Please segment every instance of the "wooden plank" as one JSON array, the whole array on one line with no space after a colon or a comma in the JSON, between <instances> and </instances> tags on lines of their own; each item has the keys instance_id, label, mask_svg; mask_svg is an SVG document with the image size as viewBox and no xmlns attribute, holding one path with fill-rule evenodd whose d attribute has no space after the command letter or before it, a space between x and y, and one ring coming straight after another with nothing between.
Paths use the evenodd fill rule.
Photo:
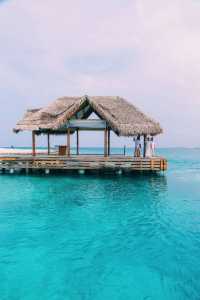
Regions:
<instances>
[{"instance_id":1,"label":"wooden plank","mask_svg":"<svg viewBox=\"0 0 200 300\"><path fill-rule=\"evenodd\" d=\"M163 170L163 160L161 158L160 163L160 170Z\"/></svg>"},{"instance_id":2,"label":"wooden plank","mask_svg":"<svg viewBox=\"0 0 200 300\"><path fill-rule=\"evenodd\" d=\"M167 160L164 160L164 171L167 170L168 166Z\"/></svg>"},{"instance_id":3,"label":"wooden plank","mask_svg":"<svg viewBox=\"0 0 200 300\"><path fill-rule=\"evenodd\" d=\"M132 158L128 159L124 159L124 157L114 157L114 158L110 156L105 159L105 157L85 156L81 156L81 155L77 157L76 156L72 156L68 157L64 156L58 157L60 156L46 156L34 158L34 159L41 160L54 160L54 159L62 161L90 161L100 161L98 162L104 161L125 163L128 162L134 163L138 163L142 162L142 164L146 164L144 163L150 164L150 159L138 159ZM23 161L32 160L32 157L18 157L14 156L16 157L1 157L0 159L3 160L12 160L14 159L19 161ZM160 161L163 159L161 158L159 159L153 159L154 164L160 164ZM165 160L162 161L165 162Z\"/></svg>"},{"instance_id":4,"label":"wooden plank","mask_svg":"<svg viewBox=\"0 0 200 300\"><path fill-rule=\"evenodd\" d=\"M155 169L154 168L154 160L151 159L150 163L151 165L151 170Z\"/></svg>"},{"instance_id":5,"label":"wooden plank","mask_svg":"<svg viewBox=\"0 0 200 300\"><path fill-rule=\"evenodd\" d=\"M9 169L13 168L14 169L46 169L44 168L52 169L64 170L71 169L69 170L85 169L89 169L93 170L98 169L111 169L115 170L119 169L132 170L140 170L159 171L167 169L167 163L166 159L157 157L155 158L148 159L128 157L128 159L121 159L124 157L107 157L89 156L70 157L48 156L33 158L35 157L0 157L0 164L1 168Z\"/></svg>"},{"instance_id":6,"label":"wooden plank","mask_svg":"<svg viewBox=\"0 0 200 300\"><path fill-rule=\"evenodd\" d=\"M11 158L7 157L0 157L0 161L3 161L1 162L6 161L16 161L16 158L14 157L9 157Z\"/></svg>"}]
</instances>

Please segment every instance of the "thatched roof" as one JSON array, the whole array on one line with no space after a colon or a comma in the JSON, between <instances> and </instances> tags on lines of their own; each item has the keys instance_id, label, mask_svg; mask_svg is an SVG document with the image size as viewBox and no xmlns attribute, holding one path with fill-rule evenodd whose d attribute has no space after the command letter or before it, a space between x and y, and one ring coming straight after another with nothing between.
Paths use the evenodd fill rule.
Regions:
<instances>
[{"instance_id":1,"label":"thatched roof","mask_svg":"<svg viewBox=\"0 0 200 300\"><path fill-rule=\"evenodd\" d=\"M59 98L48 106L40 109L28 110L23 119L17 123L16 127L13 131L17 132L26 130L35 131L39 133L46 132L52 132L59 133L66 132L66 125L69 120L73 118L84 119L88 118L91 113L94 112L102 119L106 120L109 127L117 134L121 136L132 136L138 134L144 135L145 134L154 135L162 133L162 130L159 124L147 116L134 106L122 98L118 97L104 96L93 97L87 96L82 97L67 97Z\"/></svg>"}]
</instances>

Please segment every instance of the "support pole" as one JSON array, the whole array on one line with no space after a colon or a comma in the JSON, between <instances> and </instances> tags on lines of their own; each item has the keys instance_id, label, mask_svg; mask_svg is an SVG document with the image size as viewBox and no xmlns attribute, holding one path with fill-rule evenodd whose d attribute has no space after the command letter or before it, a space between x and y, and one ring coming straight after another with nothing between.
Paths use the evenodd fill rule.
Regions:
<instances>
[{"instance_id":1,"label":"support pole","mask_svg":"<svg viewBox=\"0 0 200 300\"><path fill-rule=\"evenodd\" d=\"M123 152L124 156L126 156L126 145L124 145Z\"/></svg>"},{"instance_id":2,"label":"support pole","mask_svg":"<svg viewBox=\"0 0 200 300\"><path fill-rule=\"evenodd\" d=\"M145 159L146 153L146 145L147 135L144 135L144 141L143 152L143 156Z\"/></svg>"},{"instance_id":3,"label":"support pole","mask_svg":"<svg viewBox=\"0 0 200 300\"><path fill-rule=\"evenodd\" d=\"M110 129L108 129L108 156L110 156Z\"/></svg>"},{"instance_id":4,"label":"support pole","mask_svg":"<svg viewBox=\"0 0 200 300\"><path fill-rule=\"evenodd\" d=\"M32 155L35 156L36 154L36 144L35 133L33 130L32 135Z\"/></svg>"},{"instance_id":5,"label":"support pole","mask_svg":"<svg viewBox=\"0 0 200 300\"><path fill-rule=\"evenodd\" d=\"M76 150L76 154L79 155L79 131L77 128L77 132L75 133L77 133L76 138L77 138L76 145L77 143L76 147L77 145L76 149L77 148Z\"/></svg>"},{"instance_id":6,"label":"support pole","mask_svg":"<svg viewBox=\"0 0 200 300\"><path fill-rule=\"evenodd\" d=\"M48 132L47 136L48 148L48 155L50 155L50 134Z\"/></svg>"},{"instance_id":7,"label":"support pole","mask_svg":"<svg viewBox=\"0 0 200 300\"><path fill-rule=\"evenodd\" d=\"M25 170L27 176L29 173L29 164L27 160L26 165L26 167Z\"/></svg>"},{"instance_id":8,"label":"support pole","mask_svg":"<svg viewBox=\"0 0 200 300\"><path fill-rule=\"evenodd\" d=\"M45 169L45 174L48 175L50 174L50 169Z\"/></svg>"},{"instance_id":9,"label":"support pole","mask_svg":"<svg viewBox=\"0 0 200 300\"><path fill-rule=\"evenodd\" d=\"M107 128L105 128L104 133L104 156L106 157L108 153L108 132Z\"/></svg>"},{"instance_id":10,"label":"support pole","mask_svg":"<svg viewBox=\"0 0 200 300\"><path fill-rule=\"evenodd\" d=\"M68 128L67 131L67 156L70 156L70 128Z\"/></svg>"}]
</instances>

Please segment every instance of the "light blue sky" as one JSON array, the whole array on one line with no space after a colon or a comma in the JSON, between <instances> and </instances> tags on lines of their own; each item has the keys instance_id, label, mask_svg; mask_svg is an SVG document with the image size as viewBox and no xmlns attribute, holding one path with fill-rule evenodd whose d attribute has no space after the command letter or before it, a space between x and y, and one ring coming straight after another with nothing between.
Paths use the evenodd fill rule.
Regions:
<instances>
[{"instance_id":1,"label":"light blue sky","mask_svg":"<svg viewBox=\"0 0 200 300\"><path fill-rule=\"evenodd\" d=\"M1 107L0 116L0 146L30 144L30 134L14 135L11 130L27 108L42 107L59 96L70 95L116 95L123 96L160 122L166 133L158 138L158 145L163 146L200 146L199 124L200 116L200 8L200 1L194 0L103 0L99 1L85 0L42 0L9 0L11 1L0 1L0 100ZM89 134L84 134L82 138L82 145L93 144L101 145L102 140L95 136L91 139ZM113 145L123 145L125 141L113 137Z\"/></svg>"}]
</instances>

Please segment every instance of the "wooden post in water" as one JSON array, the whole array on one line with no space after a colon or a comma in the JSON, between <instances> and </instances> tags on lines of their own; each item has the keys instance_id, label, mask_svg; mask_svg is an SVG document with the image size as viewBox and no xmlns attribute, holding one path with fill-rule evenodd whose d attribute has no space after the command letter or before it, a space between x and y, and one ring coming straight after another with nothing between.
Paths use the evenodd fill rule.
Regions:
<instances>
[{"instance_id":1,"label":"wooden post in water","mask_svg":"<svg viewBox=\"0 0 200 300\"><path fill-rule=\"evenodd\" d=\"M110 156L110 129L108 129L108 156Z\"/></svg>"},{"instance_id":2,"label":"wooden post in water","mask_svg":"<svg viewBox=\"0 0 200 300\"><path fill-rule=\"evenodd\" d=\"M143 152L143 156L145 159L146 155L146 145L147 135L144 135L144 141Z\"/></svg>"},{"instance_id":3,"label":"wooden post in water","mask_svg":"<svg viewBox=\"0 0 200 300\"><path fill-rule=\"evenodd\" d=\"M48 148L48 155L50 155L50 134L48 132L47 136Z\"/></svg>"},{"instance_id":4,"label":"wooden post in water","mask_svg":"<svg viewBox=\"0 0 200 300\"><path fill-rule=\"evenodd\" d=\"M67 131L67 156L70 156L70 128L68 128Z\"/></svg>"},{"instance_id":5,"label":"wooden post in water","mask_svg":"<svg viewBox=\"0 0 200 300\"><path fill-rule=\"evenodd\" d=\"M76 143L77 144L76 147L76 154L79 155L79 131L77 128L77 132L75 133L77 133L76 138L77 138Z\"/></svg>"},{"instance_id":6,"label":"wooden post in water","mask_svg":"<svg viewBox=\"0 0 200 300\"><path fill-rule=\"evenodd\" d=\"M35 156L36 154L36 144L35 133L36 132L32 131L32 155Z\"/></svg>"},{"instance_id":7,"label":"wooden post in water","mask_svg":"<svg viewBox=\"0 0 200 300\"><path fill-rule=\"evenodd\" d=\"M104 155L106 158L108 151L108 131L106 127L104 130Z\"/></svg>"}]
</instances>

